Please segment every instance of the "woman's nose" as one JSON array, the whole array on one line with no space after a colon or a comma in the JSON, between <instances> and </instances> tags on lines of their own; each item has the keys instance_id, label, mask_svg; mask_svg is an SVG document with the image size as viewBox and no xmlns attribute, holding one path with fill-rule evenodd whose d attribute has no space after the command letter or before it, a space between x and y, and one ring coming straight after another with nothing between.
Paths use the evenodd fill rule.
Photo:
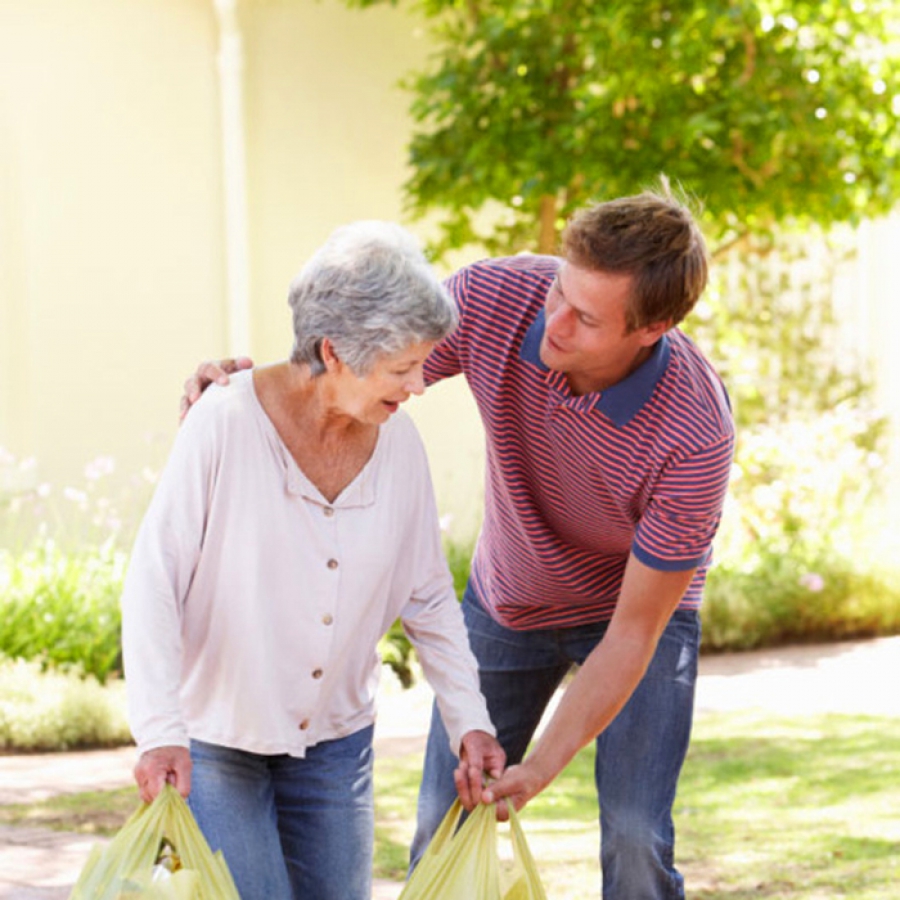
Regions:
<instances>
[{"instance_id":1,"label":"woman's nose","mask_svg":"<svg viewBox=\"0 0 900 900\"><path fill-rule=\"evenodd\" d=\"M412 394L419 395L423 394L425 389L424 378L424 374L422 369L418 369L411 373L405 385L405 390Z\"/></svg>"}]
</instances>

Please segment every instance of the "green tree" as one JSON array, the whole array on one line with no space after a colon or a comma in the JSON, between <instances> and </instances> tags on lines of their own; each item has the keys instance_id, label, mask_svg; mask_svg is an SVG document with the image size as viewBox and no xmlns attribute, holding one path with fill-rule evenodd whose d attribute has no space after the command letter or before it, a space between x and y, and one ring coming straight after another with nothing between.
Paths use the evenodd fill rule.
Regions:
<instances>
[{"instance_id":1,"label":"green tree","mask_svg":"<svg viewBox=\"0 0 900 900\"><path fill-rule=\"evenodd\" d=\"M900 12L895 0L702 0L408 0L429 22L436 52L425 70L408 77L415 129L410 146L411 175L405 189L412 214L436 214L441 228L438 252L476 242L495 254L524 249L553 251L562 221L587 201L637 192L662 173L702 200L708 231L721 246L785 220L826 226L888 211L900 191ZM364 7L398 0L346 0L350 5Z\"/></svg>"}]
</instances>

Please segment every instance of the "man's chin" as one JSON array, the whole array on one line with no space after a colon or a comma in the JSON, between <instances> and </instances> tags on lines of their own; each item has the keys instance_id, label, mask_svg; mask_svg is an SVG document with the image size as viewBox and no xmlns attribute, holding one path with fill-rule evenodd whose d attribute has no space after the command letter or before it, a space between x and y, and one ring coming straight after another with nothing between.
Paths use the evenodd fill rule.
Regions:
<instances>
[{"instance_id":1,"label":"man's chin","mask_svg":"<svg viewBox=\"0 0 900 900\"><path fill-rule=\"evenodd\" d=\"M553 349L546 341L542 341L539 350L539 357L542 363L549 368L560 371L564 371L563 365L563 354Z\"/></svg>"}]
</instances>

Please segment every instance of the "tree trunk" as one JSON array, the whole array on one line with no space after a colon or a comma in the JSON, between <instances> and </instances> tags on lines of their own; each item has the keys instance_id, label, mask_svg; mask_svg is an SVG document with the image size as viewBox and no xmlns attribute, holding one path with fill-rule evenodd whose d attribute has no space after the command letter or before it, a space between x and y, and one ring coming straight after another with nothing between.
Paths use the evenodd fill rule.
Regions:
<instances>
[{"instance_id":1,"label":"tree trunk","mask_svg":"<svg viewBox=\"0 0 900 900\"><path fill-rule=\"evenodd\" d=\"M558 248L556 228L556 215L557 201L554 195L545 194L540 197L539 220L538 253L552 255L558 253Z\"/></svg>"}]
</instances>

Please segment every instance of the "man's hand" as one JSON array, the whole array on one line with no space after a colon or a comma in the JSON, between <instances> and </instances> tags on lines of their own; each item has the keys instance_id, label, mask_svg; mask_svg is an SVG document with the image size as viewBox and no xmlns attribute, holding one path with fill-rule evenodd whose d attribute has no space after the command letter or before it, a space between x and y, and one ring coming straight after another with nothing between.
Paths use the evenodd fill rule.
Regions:
<instances>
[{"instance_id":1,"label":"man's hand","mask_svg":"<svg viewBox=\"0 0 900 900\"><path fill-rule=\"evenodd\" d=\"M228 376L242 370L252 368L254 362L248 357L201 362L195 373L184 382L184 393L180 401L180 410L179 421L183 421L189 409L200 397L205 389L212 383L227 385L229 380Z\"/></svg>"},{"instance_id":2,"label":"man's hand","mask_svg":"<svg viewBox=\"0 0 900 900\"><path fill-rule=\"evenodd\" d=\"M644 675L655 653L659 638L693 577L695 570L666 572L650 569L632 554L629 558L618 603L604 637L589 654L568 686L549 721L522 764L510 767L502 777L483 792L484 802L500 801L497 805L498 820L509 814L505 803L512 802L518 810L554 780L581 748L602 733L628 700Z\"/></svg>"},{"instance_id":3,"label":"man's hand","mask_svg":"<svg viewBox=\"0 0 900 900\"><path fill-rule=\"evenodd\" d=\"M491 778L500 778L506 762L506 753L496 739L484 731L473 730L465 734L462 738L459 757L460 763L454 773L456 788L461 802L465 809L471 811L481 802L485 774Z\"/></svg>"},{"instance_id":4,"label":"man's hand","mask_svg":"<svg viewBox=\"0 0 900 900\"><path fill-rule=\"evenodd\" d=\"M146 803L152 802L167 782L172 784L184 798L188 797L191 787L191 762L189 749L179 746L166 746L147 751L141 755L134 769L134 774L141 798Z\"/></svg>"},{"instance_id":5,"label":"man's hand","mask_svg":"<svg viewBox=\"0 0 900 900\"><path fill-rule=\"evenodd\" d=\"M506 821L509 817L507 803L511 802L517 811L523 808L525 804L542 791L553 780L543 775L527 760L521 764L512 766L496 781L490 784L482 793L482 800L486 803L497 803L497 821Z\"/></svg>"}]
</instances>

